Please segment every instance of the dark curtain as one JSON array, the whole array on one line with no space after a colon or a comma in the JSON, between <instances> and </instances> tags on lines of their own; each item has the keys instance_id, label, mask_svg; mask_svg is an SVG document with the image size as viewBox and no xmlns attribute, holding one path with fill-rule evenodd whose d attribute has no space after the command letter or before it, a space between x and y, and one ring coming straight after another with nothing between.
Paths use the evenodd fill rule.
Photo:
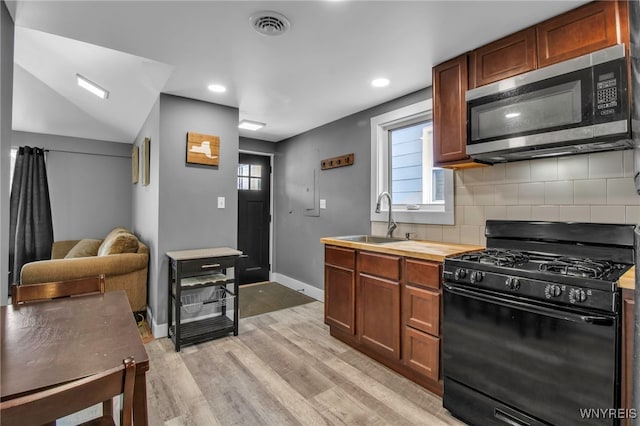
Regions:
<instances>
[{"instance_id":1,"label":"dark curtain","mask_svg":"<svg viewBox=\"0 0 640 426\"><path fill-rule=\"evenodd\" d=\"M25 146L19 148L16 159L10 198L10 223L9 266L10 270L9 284L19 282L21 268L26 263L39 260L50 259L53 240L53 230L49 191L43 149Z\"/></svg>"}]
</instances>

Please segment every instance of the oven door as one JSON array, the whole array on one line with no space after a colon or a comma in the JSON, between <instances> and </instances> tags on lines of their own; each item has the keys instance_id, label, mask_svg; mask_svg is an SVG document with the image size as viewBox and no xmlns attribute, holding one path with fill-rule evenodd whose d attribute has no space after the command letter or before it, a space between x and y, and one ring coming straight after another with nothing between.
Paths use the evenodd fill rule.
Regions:
<instances>
[{"instance_id":1,"label":"oven door","mask_svg":"<svg viewBox=\"0 0 640 426\"><path fill-rule=\"evenodd\" d=\"M506 295L445 283L444 295L443 342L444 406L457 416L472 424L521 425L544 424L562 425L615 424L615 419L596 410L618 408L618 365L617 361L618 333L618 320L616 316L561 309L548 304L511 299Z\"/></svg>"}]
</instances>

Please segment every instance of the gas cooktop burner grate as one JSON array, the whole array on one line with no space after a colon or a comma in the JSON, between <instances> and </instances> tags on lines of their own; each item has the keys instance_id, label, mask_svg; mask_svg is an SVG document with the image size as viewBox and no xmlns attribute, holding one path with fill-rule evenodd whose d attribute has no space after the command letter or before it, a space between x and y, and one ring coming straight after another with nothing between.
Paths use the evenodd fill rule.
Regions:
<instances>
[{"instance_id":1,"label":"gas cooktop burner grate","mask_svg":"<svg viewBox=\"0 0 640 426\"><path fill-rule=\"evenodd\" d=\"M613 270L614 266L611 262L603 261L596 261L588 259L561 257L539 265L539 270L542 271L556 273L564 275L588 278L601 278Z\"/></svg>"},{"instance_id":2,"label":"gas cooktop burner grate","mask_svg":"<svg viewBox=\"0 0 640 426\"><path fill-rule=\"evenodd\" d=\"M485 249L487 250L477 253L463 254L461 259L464 260L486 264L501 266L513 266L517 264L524 263L530 259L523 252L495 249Z\"/></svg>"}]
</instances>

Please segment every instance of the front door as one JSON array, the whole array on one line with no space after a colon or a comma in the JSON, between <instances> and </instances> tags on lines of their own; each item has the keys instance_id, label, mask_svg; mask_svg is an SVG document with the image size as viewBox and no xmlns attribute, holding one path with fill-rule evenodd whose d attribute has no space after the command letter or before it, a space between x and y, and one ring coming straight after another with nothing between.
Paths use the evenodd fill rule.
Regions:
<instances>
[{"instance_id":1,"label":"front door","mask_svg":"<svg viewBox=\"0 0 640 426\"><path fill-rule=\"evenodd\" d=\"M238 249L248 256L240 269L239 280L240 284L245 284L269 280L270 220L271 216L270 205L270 157L250 154L239 153L238 176Z\"/></svg>"}]
</instances>

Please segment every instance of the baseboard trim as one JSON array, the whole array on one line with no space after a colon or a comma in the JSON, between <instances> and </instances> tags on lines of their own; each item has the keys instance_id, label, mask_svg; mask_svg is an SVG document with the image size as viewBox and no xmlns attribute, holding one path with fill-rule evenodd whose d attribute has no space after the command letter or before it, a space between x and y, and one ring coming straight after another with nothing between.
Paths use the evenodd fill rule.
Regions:
<instances>
[{"instance_id":1,"label":"baseboard trim","mask_svg":"<svg viewBox=\"0 0 640 426\"><path fill-rule=\"evenodd\" d=\"M305 294L321 302L324 302L324 290L315 287L303 282L279 273L274 272L272 275L272 280L285 286L296 291L300 291Z\"/></svg>"},{"instance_id":2,"label":"baseboard trim","mask_svg":"<svg viewBox=\"0 0 640 426\"><path fill-rule=\"evenodd\" d=\"M147 309L147 318L152 328L152 333L155 338L168 337L168 323L161 324L157 324L155 319L153 316L152 312L148 306Z\"/></svg>"}]
</instances>

